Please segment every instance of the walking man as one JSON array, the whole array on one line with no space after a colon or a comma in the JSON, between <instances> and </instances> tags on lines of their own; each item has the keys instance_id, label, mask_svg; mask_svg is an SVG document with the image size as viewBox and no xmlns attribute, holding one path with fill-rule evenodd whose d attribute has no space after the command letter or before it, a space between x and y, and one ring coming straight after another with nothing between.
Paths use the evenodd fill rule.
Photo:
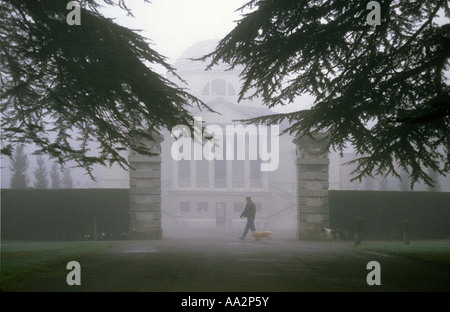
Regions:
<instances>
[{"instance_id":1,"label":"walking man","mask_svg":"<svg viewBox=\"0 0 450 312\"><path fill-rule=\"evenodd\" d=\"M246 202L245 208L240 217L245 217L247 218L247 222L243 233L241 237L238 237L242 240L244 240L249 230L253 231L252 232L256 231L256 229L254 223L256 211L256 208L254 203L252 200L250 195L245 196Z\"/></svg>"}]
</instances>

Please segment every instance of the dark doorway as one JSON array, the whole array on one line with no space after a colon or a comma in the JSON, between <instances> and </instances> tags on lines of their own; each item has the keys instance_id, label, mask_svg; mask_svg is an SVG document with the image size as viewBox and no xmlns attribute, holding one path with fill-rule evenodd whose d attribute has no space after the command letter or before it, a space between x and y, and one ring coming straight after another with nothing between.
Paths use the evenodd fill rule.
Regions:
<instances>
[{"instance_id":1,"label":"dark doorway","mask_svg":"<svg viewBox=\"0 0 450 312\"><path fill-rule=\"evenodd\" d=\"M226 203L224 202L218 202L220 203L216 203L216 226L226 226Z\"/></svg>"}]
</instances>

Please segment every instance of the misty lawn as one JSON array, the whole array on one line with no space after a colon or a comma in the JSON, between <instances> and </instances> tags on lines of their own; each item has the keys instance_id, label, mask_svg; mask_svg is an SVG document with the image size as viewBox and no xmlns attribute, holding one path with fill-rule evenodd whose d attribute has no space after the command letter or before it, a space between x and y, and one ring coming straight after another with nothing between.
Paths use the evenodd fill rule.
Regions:
<instances>
[{"instance_id":1,"label":"misty lawn","mask_svg":"<svg viewBox=\"0 0 450 312\"><path fill-rule=\"evenodd\" d=\"M67 262L67 259L71 258L75 259L85 255L102 251L115 247L114 242L100 242L96 241L84 242L78 242L75 241L71 242L1 242L1 290L7 291L10 284L38 273L42 270L47 269L61 262Z\"/></svg>"}]
</instances>

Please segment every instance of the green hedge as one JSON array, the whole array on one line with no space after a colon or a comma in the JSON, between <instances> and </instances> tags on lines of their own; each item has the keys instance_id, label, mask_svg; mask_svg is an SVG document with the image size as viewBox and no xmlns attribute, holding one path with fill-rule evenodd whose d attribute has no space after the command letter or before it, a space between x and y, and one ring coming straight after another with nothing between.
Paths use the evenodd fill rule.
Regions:
<instances>
[{"instance_id":1,"label":"green hedge","mask_svg":"<svg viewBox=\"0 0 450 312\"><path fill-rule=\"evenodd\" d=\"M2 189L1 194L1 228L3 240L59 240L92 239L94 217L96 218L97 232L106 234L105 239L114 239L125 238L121 235L128 231L129 207L129 189L76 189L38 190L32 189L22 190ZM353 191L330 191L330 226L334 228L341 228L349 232L349 238L353 237L356 217L362 217L363 239L402 239L403 221L409 219L410 233L411 239L431 239L450 238L450 193L446 192Z\"/></svg>"},{"instance_id":2,"label":"green hedge","mask_svg":"<svg viewBox=\"0 0 450 312\"><path fill-rule=\"evenodd\" d=\"M346 230L351 238L353 237L356 217L361 217L363 239L374 239L401 240L403 236L403 226L405 218L409 220L410 234L411 239L435 239L450 238L450 192L411 192L389 191L330 191L330 226L334 228L341 228Z\"/></svg>"},{"instance_id":3,"label":"green hedge","mask_svg":"<svg viewBox=\"0 0 450 312\"><path fill-rule=\"evenodd\" d=\"M24 190L2 189L1 194L1 223L2 239L25 240L33 239L40 240L60 240L93 239L94 216L96 220L97 233L101 239L101 233L105 233L103 238L117 239L122 237L124 232L128 232L129 190L125 189L50 189L43 190L31 189Z\"/></svg>"}]
</instances>

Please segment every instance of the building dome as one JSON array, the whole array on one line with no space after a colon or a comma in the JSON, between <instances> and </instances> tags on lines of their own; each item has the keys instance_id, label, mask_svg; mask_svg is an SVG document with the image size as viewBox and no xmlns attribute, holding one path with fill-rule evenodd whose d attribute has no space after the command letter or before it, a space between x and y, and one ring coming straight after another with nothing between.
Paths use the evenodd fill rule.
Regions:
<instances>
[{"instance_id":1,"label":"building dome","mask_svg":"<svg viewBox=\"0 0 450 312\"><path fill-rule=\"evenodd\" d=\"M194 71L204 71L209 64L209 60L203 61L198 61L192 60L200 58L214 51L218 44L219 40L213 39L199 42L193 45L183 52L179 59L175 63L175 67L179 73ZM220 64L213 67L210 71L224 71L228 67L224 64Z\"/></svg>"},{"instance_id":2,"label":"building dome","mask_svg":"<svg viewBox=\"0 0 450 312\"><path fill-rule=\"evenodd\" d=\"M198 58L203 56L214 51L219 41L219 40L214 39L212 40L207 40L199 42L193 45L183 52L179 59L180 61L185 60L191 58Z\"/></svg>"},{"instance_id":3,"label":"building dome","mask_svg":"<svg viewBox=\"0 0 450 312\"><path fill-rule=\"evenodd\" d=\"M221 63L214 65L210 70L205 70L210 63L210 59L204 61L196 60L214 51L220 40L213 40L207 40L196 43L184 51L178 60L174 64L178 75L187 82L192 93L205 101L211 101L218 97L225 97L234 102L237 98L240 87L239 75L240 69L226 70L230 67L227 64Z\"/></svg>"}]
</instances>

